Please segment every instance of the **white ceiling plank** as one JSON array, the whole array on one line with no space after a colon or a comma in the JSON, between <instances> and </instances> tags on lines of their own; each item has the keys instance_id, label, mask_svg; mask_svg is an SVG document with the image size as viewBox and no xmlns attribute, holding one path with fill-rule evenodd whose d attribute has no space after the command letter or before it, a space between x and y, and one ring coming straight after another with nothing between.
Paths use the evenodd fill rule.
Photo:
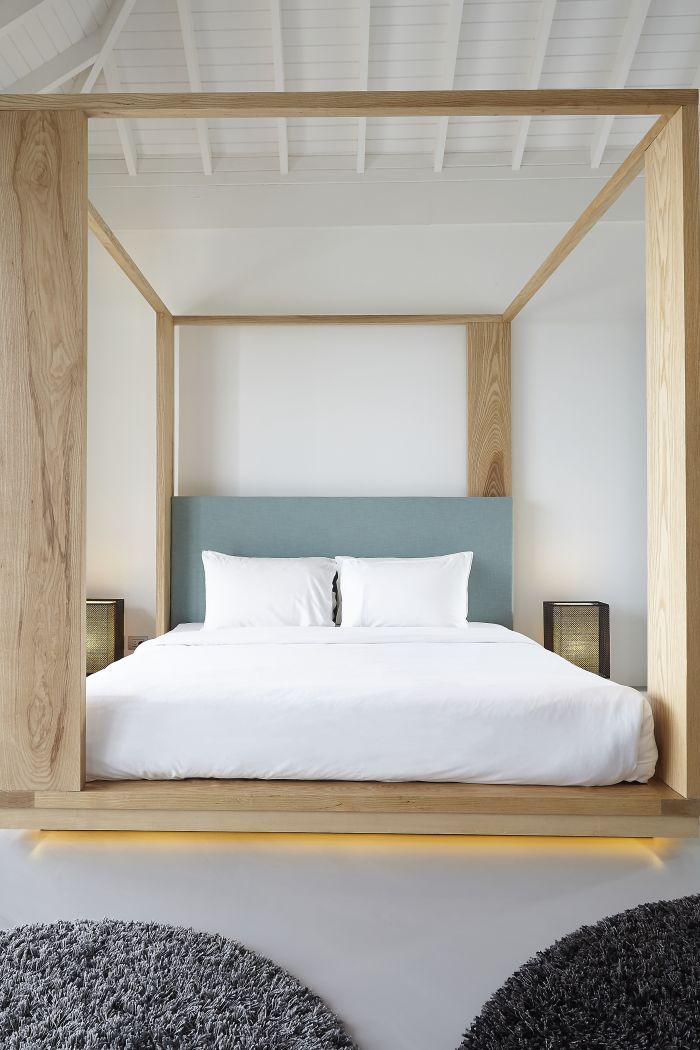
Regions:
<instances>
[{"instance_id":1,"label":"white ceiling plank","mask_svg":"<svg viewBox=\"0 0 700 1050\"><path fill-rule=\"evenodd\" d=\"M134 178L138 173L138 156L132 129L129 121L124 119L117 119L116 123L128 174ZM109 55L105 61L103 70L108 91L115 93L121 92L123 88L113 55Z\"/></svg>"},{"instance_id":2,"label":"white ceiling plank","mask_svg":"<svg viewBox=\"0 0 700 1050\"><path fill-rule=\"evenodd\" d=\"M193 24L190 0L177 0L177 5L190 87L193 92L201 92L202 88L197 47ZM196 126L204 174L208 176L212 176L213 168L211 144L207 122L203 119L197 119Z\"/></svg>"},{"instance_id":3,"label":"white ceiling plank","mask_svg":"<svg viewBox=\"0 0 700 1050\"><path fill-rule=\"evenodd\" d=\"M4 93L19 93L24 94L52 92L94 64L99 54L103 35L98 31L68 48L40 67L3 89Z\"/></svg>"},{"instance_id":4,"label":"white ceiling plank","mask_svg":"<svg viewBox=\"0 0 700 1050\"><path fill-rule=\"evenodd\" d=\"M285 91L284 58L280 0L270 0L270 10L272 33L274 78L275 91ZM289 154L287 124L286 120L280 119L277 124L280 170L281 174L288 174L289 168Z\"/></svg>"},{"instance_id":5,"label":"white ceiling plank","mask_svg":"<svg viewBox=\"0 0 700 1050\"><path fill-rule=\"evenodd\" d=\"M464 0L452 0L450 8L446 37L446 44L441 81L441 87L449 90L453 87L459 47L464 8ZM434 152L433 170L437 173L442 172L447 137L449 117L439 117L437 135Z\"/></svg>"},{"instance_id":6,"label":"white ceiling plank","mask_svg":"<svg viewBox=\"0 0 700 1050\"><path fill-rule=\"evenodd\" d=\"M651 0L631 0L627 18L607 88L623 88L626 84L637 50L644 25L649 11ZM591 166L596 169L600 166L613 124L614 117L605 116L598 119L591 146Z\"/></svg>"},{"instance_id":7,"label":"white ceiling plank","mask_svg":"<svg viewBox=\"0 0 700 1050\"><path fill-rule=\"evenodd\" d=\"M358 89L362 91L368 90L369 80L369 63L371 20L371 0L360 0L359 53L359 78ZM364 174L366 163L367 118L359 118L357 128L357 143L356 170L358 174Z\"/></svg>"},{"instance_id":8,"label":"white ceiling plank","mask_svg":"<svg viewBox=\"0 0 700 1050\"><path fill-rule=\"evenodd\" d=\"M12 32L19 27L26 17L30 14L37 14L50 3L50 0L4 0L0 7L0 38Z\"/></svg>"},{"instance_id":9,"label":"white ceiling plank","mask_svg":"<svg viewBox=\"0 0 700 1050\"><path fill-rule=\"evenodd\" d=\"M137 0L113 0L105 22L100 28L101 44L98 54L82 88L83 93L90 93L104 67L105 62L113 50L128 18Z\"/></svg>"},{"instance_id":10,"label":"white ceiling plank","mask_svg":"<svg viewBox=\"0 0 700 1050\"><path fill-rule=\"evenodd\" d=\"M556 7L556 0L543 0L539 23L526 84L521 85L527 89L538 89L542 73ZM521 166L531 121L531 116L519 118L511 161L512 170L519 170Z\"/></svg>"}]
</instances>

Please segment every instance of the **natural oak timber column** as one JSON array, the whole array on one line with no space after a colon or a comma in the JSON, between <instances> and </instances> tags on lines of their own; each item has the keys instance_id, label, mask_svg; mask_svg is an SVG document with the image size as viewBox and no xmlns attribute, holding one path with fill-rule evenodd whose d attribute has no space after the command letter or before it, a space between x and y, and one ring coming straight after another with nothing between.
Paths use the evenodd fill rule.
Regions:
<instances>
[{"instance_id":1,"label":"natural oak timber column","mask_svg":"<svg viewBox=\"0 0 700 1050\"><path fill-rule=\"evenodd\" d=\"M37 110L0 113L0 791L80 790L83 780L85 662L86 295L87 263L87 120L83 113Z\"/></svg>"},{"instance_id":2,"label":"natural oak timber column","mask_svg":"<svg viewBox=\"0 0 700 1050\"><path fill-rule=\"evenodd\" d=\"M658 773L665 782L683 796L700 797L700 358L698 168L698 107L683 106L646 151L646 291L648 451L648 688L655 715L656 734L660 753Z\"/></svg>"},{"instance_id":3,"label":"natural oak timber column","mask_svg":"<svg viewBox=\"0 0 700 1050\"><path fill-rule=\"evenodd\" d=\"M468 360L467 364L468 404L467 442L468 456L468 495L499 497L511 495L511 327L509 322L494 321L467 324Z\"/></svg>"},{"instance_id":4,"label":"natural oak timber column","mask_svg":"<svg viewBox=\"0 0 700 1050\"><path fill-rule=\"evenodd\" d=\"M156 635L164 634L170 628L170 570L171 548L171 504L174 488L174 327L172 314L160 312L156 314L156 434L157 456L156 479Z\"/></svg>"}]
</instances>

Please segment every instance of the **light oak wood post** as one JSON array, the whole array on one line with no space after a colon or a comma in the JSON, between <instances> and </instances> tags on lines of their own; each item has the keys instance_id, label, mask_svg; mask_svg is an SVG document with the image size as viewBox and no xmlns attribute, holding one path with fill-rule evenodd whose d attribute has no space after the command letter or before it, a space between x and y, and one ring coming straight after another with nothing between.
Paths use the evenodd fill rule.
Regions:
<instances>
[{"instance_id":1,"label":"light oak wood post","mask_svg":"<svg viewBox=\"0 0 700 1050\"><path fill-rule=\"evenodd\" d=\"M87 121L83 113L38 111L0 113L0 484L0 790L80 789L83 781L84 714L86 393Z\"/></svg>"},{"instance_id":2,"label":"light oak wood post","mask_svg":"<svg viewBox=\"0 0 700 1050\"><path fill-rule=\"evenodd\" d=\"M507 496L511 494L511 341L510 323L499 321L467 325L468 363L467 372L468 394L468 496Z\"/></svg>"},{"instance_id":3,"label":"light oak wood post","mask_svg":"<svg viewBox=\"0 0 700 1050\"><path fill-rule=\"evenodd\" d=\"M680 794L692 797L700 796L700 369L699 323L698 112L696 106L685 106L674 115L646 153L647 375L648 445L648 687L655 714L656 735L660 753L659 776Z\"/></svg>"},{"instance_id":4,"label":"light oak wood post","mask_svg":"<svg viewBox=\"0 0 700 1050\"><path fill-rule=\"evenodd\" d=\"M159 312L156 316L156 434L157 454L156 533L156 635L165 633L170 628L170 554L171 532L171 501L174 489L174 459L173 455L174 437L174 330L173 317L168 313Z\"/></svg>"}]
</instances>

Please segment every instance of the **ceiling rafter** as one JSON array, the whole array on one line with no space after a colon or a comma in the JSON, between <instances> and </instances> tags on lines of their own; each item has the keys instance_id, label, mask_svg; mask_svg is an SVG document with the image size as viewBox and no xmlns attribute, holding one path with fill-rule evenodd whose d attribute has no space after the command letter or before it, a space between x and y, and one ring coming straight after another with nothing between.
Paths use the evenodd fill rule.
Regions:
<instances>
[{"instance_id":1,"label":"ceiling rafter","mask_svg":"<svg viewBox=\"0 0 700 1050\"><path fill-rule=\"evenodd\" d=\"M450 8L446 37L446 46L440 86L445 89L453 89L459 48L464 6L464 0L452 0ZM434 153L433 170L437 173L442 172L448 129L448 116L441 116L438 121L438 127Z\"/></svg>"},{"instance_id":2,"label":"ceiling rafter","mask_svg":"<svg viewBox=\"0 0 700 1050\"><path fill-rule=\"evenodd\" d=\"M138 155L131 125L129 121L118 117L116 124L128 173L132 177L138 175ZM119 74L113 54L105 60L103 71L108 91L117 93L123 90Z\"/></svg>"},{"instance_id":3,"label":"ceiling rafter","mask_svg":"<svg viewBox=\"0 0 700 1050\"><path fill-rule=\"evenodd\" d=\"M90 93L104 67L105 62L113 50L124 26L137 0L113 0L104 24L100 27L101 43L98 53L90 71L81 89L81 93Z\"/></svg>"},{"instance_id":4,"label":"ceiling rafter","mask_svg":"<svg viewBox=\"0 0 700 1050\"><path fill-rule=\"evenodd\" d=\"M285 87L283 36L281 14L281 0L270 0L270 7L273 55L274 82L276 91L284 92ZM289 174L289 154L287 121L283 118L278 118L277 124L280 173Z\"/></svg>"},{"instance_id":5,"label":"ceiling rafter","mask_svg":"<svg viewBox=\"0 0 700 1050\"><path fill-rule=\"evenodd\" d=\"M359 53L359 77L358 90L368 91L369 81L369 62L371 19L371 0L360 0ZM366 144L367 118L361 116L358 120L357 131L357 145L356 170L358 174L364 174L366 165Z\"/></svg>"},{"instance_id":6,"label":"ceiling rafter","mask_svg":"<svg viewBox=\"0 0 700 1050\"><path fill-rule=\"evenodd\" d=\"M177 5L190 87L193 92L202 92L202 86L196 40L194 30L190 0L177 0ZM207 121L201 118L195 121L202 162L203 171L206 176L211 176L213 171L211 144Z\"/></svg>"},{"instance_id":7,"label":"ceiling rafter","mask_svg":"<svg viewBox=\"0 0 700 1050\"><path fill-rule=\"evenodd\" d=\"M98 31L72 45L37 69L32 71L3 90L7 93L18 94L48 93L54 91L93 65L97 58L102 42L102 32Z\"/></svg>"},{"instance_id":8,"label":"ceiling rafter","mask_svg":"<svg viewBox=\"0 0 700 1050\"><path fill-rule=\"evenodd\" d=\"M630 0L630 7L607 88L623 88L626 84L637 49L650 6L651 0ZM598 119L591 146L591 167L598 168L602 161L613 124L614 116L605 116Z\"/></svg>"},{"instance_id":9,"label":"ceiling rafter","mask_svg":"<svg viewBox=\"0 0 700 1050\"><path fill-rule=\"evenodd\" d=\"M543 0L540 18L527 79L524 88L533 90L538 88L543 68L556 7L556 0ZM521 166L532 117L526 116L519 119L512 153L511 166L513 170L519 170Z\"/></svg>"},{"instance_id":10,"label":"ceiling rafter","mask_svg":"<svg viewBox=\"0 0 700 1050\"><path fill-rule=\"evenodd\" d=\"M21 25L28 15L38 13L49 4L51 0L3 0L2 9L0 16L0 38L12 32Z\"/></svg>"}]
</instances>

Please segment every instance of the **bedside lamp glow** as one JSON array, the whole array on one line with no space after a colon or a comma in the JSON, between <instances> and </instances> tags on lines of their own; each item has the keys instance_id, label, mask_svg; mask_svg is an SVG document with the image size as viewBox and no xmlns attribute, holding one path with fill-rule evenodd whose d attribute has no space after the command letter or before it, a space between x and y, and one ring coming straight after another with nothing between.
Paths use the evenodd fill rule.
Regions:
<instances>
[{"instance_id":1,"label":"bedside lamp glow","mask_svg":"<svg viewBox=\"0 0 700 1050\"><path fill-rule=\"evenodd\" d=\"M124 599L87 599L86 606L86 671L88 675L100 670L124 656Z\"/></svg>"},{"instance_id":2,"label":"bedside lamp glow","mask_svg":"<svg viewBox=\"0 0 700 1050\"><path fill-rule=\"evenodd\" d=\"M544 644L546 648L570 661L577 666L606 678L610 678L609 605L599 602L544 602Z\"/></svg>"}]
</instances>

